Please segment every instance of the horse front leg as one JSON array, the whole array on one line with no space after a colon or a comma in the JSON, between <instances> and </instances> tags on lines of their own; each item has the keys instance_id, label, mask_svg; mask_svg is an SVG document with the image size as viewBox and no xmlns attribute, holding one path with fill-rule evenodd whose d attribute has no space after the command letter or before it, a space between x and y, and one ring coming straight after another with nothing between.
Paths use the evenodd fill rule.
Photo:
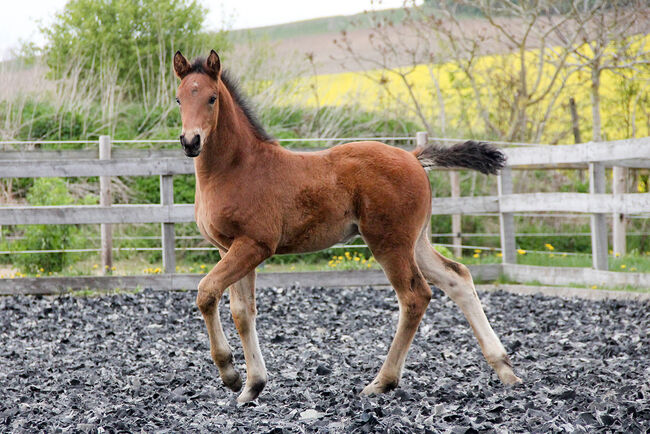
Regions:
<instances>
[{"instance_id":1,"label":"horse front leg","mask_svg":"<svg viewBox=\"0 0 650 434\"><path fill-rule=\"evenodd\" d=\"M228 252L223 256L221 260L199 283L196 303L203 316L208 333L212 359L219 369L220 375L225 385L235 391L240 390L242 384L239 373L234 369L232 352L223 332L218 310L218 304L226 288L232 285L254 270L256 266L269 256L268 249L256 242L247 238L239 238L234 240Z\"/></svg>"},{"instance_id":2,"label":"horse front leg","mask_svg":"<svg viewBox=\"0 0 650 434\"><path fill-rule=\"evenodd\" d=\"M251 401L257 398L266 385L267 379L267 373L263 357L260 348L256 331L256 318L257 312L255 298L255 271L252 271L239 281L230 287L230 307L233 319L241 339L246 365L247 376L244 390L236 400L241 403Z\"/></svg>"}]
</instances>

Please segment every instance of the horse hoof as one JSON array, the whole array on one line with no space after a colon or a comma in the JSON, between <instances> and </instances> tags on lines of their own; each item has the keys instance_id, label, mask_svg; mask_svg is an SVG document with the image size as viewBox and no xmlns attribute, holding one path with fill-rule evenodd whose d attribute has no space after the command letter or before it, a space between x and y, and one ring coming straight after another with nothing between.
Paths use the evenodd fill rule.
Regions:
<instances>
[{"instance_id":1,"label":"horse hoof","mask_svg":"<svg viewBox=\"0 0 650 434\"><path fill-rule=\"evenodd\" d=\"M232 372L228 373L228 375L223 375L222 378L224 385L233 391L238 392L242 387L242 381L240 376L238 372L233 369L232 368Z\"/></svg>"},{"instance_id":2,"label":"horse hoof","mask_svg":"<svg viewBox=\"0 0 650 434\"><path fill-rule=\"evenodd\" d=\"M266 384L266 380L259 379L261 380L256 380L251 382L249 386L248 381L244 390L237 399L237 402L242 403L249 402L255 400L259 395L264 388Z\"/></svg>"},{"instance_id":3,"label":"horse hoof","mask_svg":"<svg viewBox=\"0 0 650 434\"><path fill-rule=\"evenodd\" d=\"M512 385L521 384L522 382L523 381L512 372L508 372L510 373L503 373L503 374L499 376L502 383L506 385Z\"/></svg>"},{"instance_id":4,"label":"horse hoof","mask_svg":"<svg viewBox=\"0 0 650 434\"><path fill-rule=\"evenodd\" d=\"M397 382L381 383L376 380L369 384L362 390L361 395L369 396L374 395L385 393L391 391L396 388L398 384Z\"/></svg>"}]
</instances>

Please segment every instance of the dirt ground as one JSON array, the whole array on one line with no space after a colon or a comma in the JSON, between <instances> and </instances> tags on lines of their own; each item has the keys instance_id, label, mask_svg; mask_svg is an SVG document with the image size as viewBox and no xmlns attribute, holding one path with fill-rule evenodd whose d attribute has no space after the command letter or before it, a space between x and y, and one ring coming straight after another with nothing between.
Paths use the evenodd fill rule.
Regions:
<instances>
[{"instance_id":1,"label":"dirt ground","mask_svg":"<svg viewBox=\"0 0 650 434\"><path fill-rule=\"evenodd\" d=\"M525 383L514 388L503 386L486 363L468 325L457 307L437 289L411 348L399 388L377 397L361 397L358 392L373 378L386 355L397 321L397 301L391 288L269 288L258 291L258 332L269 375L268 385L256 401L238 406L235 393L224 387L211 360L204 324L195 304L196 292L165 292L149 290L140 293L92 297L54 296L50 297L24 296L0 297L0 432L236 432L240 433L437 432L646 432L650 427L650 303L614 300L596 301L492 292L479 294L487 314L511 356L514 367ZM233 349L236 367L244 373L242 352L225 297L220 307L222 322Z\"/></svg>"}]
</instances>

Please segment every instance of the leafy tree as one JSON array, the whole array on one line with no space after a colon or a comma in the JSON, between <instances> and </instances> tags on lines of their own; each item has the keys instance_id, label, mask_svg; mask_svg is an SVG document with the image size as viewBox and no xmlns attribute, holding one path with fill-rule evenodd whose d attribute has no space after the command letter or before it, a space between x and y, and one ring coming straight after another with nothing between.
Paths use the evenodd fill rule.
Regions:
<instances>
[{"instance_id":1,"label":"leafy tree","mask_svg":"<svg viewBox=\"0 0 650 434\"><path fill-rule=\"evenodd\" d=\"M74 70L82 72L82 76L92 77L109 72L117 75L118 82L131 97L140 96L150 80L164 84L169 73L170 60L177 49L190 54L207 45L217 49L225 48L225 38L223 33L207 34L201 32L207 10L196 0L70 0L61 12L56 15L54 24L42 30L48 41L45 51L48 65L56 78L62 77Z\"/></svg>"}]
</instances>

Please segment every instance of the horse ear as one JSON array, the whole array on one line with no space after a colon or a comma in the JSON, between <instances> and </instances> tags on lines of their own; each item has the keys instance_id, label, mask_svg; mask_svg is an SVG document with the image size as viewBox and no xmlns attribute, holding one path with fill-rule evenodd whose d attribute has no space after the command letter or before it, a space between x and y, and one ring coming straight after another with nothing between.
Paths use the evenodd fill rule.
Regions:
<instances>
[{"instance_id":1,"label":"horse ear","mask_svg":"<svg viewBox=\"0 0 650 434\"><path fill-rule=\"evenodd\" d=\"M206 68L208 73L213 79L217 80L220 74L221 70L220 59L218 55L215 50L211 50L211 51L206 61Z\"/></svg>"},{"instance_id":2,"label":"horse ear","mask_svg":"<svg viewBox=\"0 0 650 434\"><path fill-rule=\"evenodd\" d=\"M191 70L191 66L187 59L184 57L180 51L177 51L174 56L173 63L175 73L178 78L182 80L189 72Z\"/></svg>"}]
</instances>

